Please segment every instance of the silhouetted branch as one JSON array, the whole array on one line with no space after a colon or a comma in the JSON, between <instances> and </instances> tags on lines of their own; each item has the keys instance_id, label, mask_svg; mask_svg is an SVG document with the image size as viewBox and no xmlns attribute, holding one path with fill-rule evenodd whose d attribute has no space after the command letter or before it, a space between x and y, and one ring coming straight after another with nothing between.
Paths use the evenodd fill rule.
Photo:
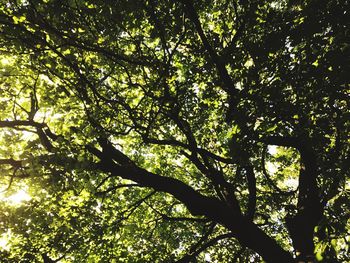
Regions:
<instances>
[{"instance_id":1,"label":"silhouetted branch","mask_svg":"<svg viewBox=\"0 0 350 263\"><path fill-rule=\"evenodd\" d=\"M249 195L248 204L248 209L246 213L246 217L250 220L253 220L256 208L256 180L254 171L252 166L247 166L249 167L245 167L247 180L248 186Z\"/></svg>"},{"instance_id":2,"label":"silhouetted branch","mask_svg":"<svg viewBox=\"0 0 350 263\"><path fill-rule=\"evenodd\" d=\"M13 158L10 158L6 159L0 159L0 165L11 165L13 167L18 168L22 167L22 162L24 161L20 160L14 160Z\"/></svg>"},{"instance_id":3,"label":"silhouetted branch","mask_svg":"<svg viewBox=\"0 0 350 263\"><path fill-rule=\"evenodd\" d=\"M32 120L17 120L9 121L11 120L7 120L3 121L0 121L0 128L15 128L19 126L30 126L38 128L44 128L48 126L44 123L39 123Z\"/></svg>"},{"instance_id":4,"label":"silhouetted branch","mask_svg":"<svg viewBox=\"0 0 350 263\"><path fill-rule=\"evenodd\" d=\"M193 23L202 42L210 57L214 63L224 86L224 90L230 95L232 99L236 97L238 91L236 90L232 80L227 71L224 64L211 45L208 39L203 30L197 13L195 9L191 0L180 0L184 5L185 9L184 11L188 14L189 18Z\"/></svg>"},{"instance_id":5,"label":"silhouetted branch","mask_svg":"<svg viewBox=\"0 0 350 263\"><path fill-rule=\"evenodd\" d=\"M95 194L98 196L104 195L111 192L121 188L125 188L138 187L143 187L142 185L136 184L124 184L120 185L114 186L108 188L107 190L101 191L96 192ZM96 188L97 189L102 186L102 184L106 181L102 181Z\"/></svg>"},{"instance_id":6,"label":"silhouetted branch","mask_svg":"<svg viewBox=\"0 0 350 263\"><path fill-rule=\"evenodd\" d=\"M232 238L235 236L231 233L227 233L218 236L210 240L201 246L195 251L190 254L186 255L182 258L179 260L175 262L177 263L189 263L201 253L210 247L214 245L219 241L228 238Z\"/></svg>"}]
</instances>

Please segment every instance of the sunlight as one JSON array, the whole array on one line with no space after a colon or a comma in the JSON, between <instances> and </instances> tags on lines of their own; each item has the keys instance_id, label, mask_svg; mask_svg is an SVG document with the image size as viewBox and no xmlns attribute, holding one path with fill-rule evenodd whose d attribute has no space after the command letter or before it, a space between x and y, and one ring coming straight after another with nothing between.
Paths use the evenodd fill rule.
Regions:
<instances>
[{"instance_id":1,"label":"sunlight","mask_svg":"<svg viewBox=\"0 0 350 263\"><path fill-rule=\"evenodd\" d=\"M8 241L6 237L7 236L1 236L0 239L0 250L9 250Z\"/></svg>"},{"instance_id":2,"label":"sunlight","mask_svg":"<svg viewBox=\"0 0 350 263\"><path fill-rule=\"evenodd\" d=\"M273 174L278 171L278 169L277 165L273 162L267 161L266 163L266 167L267 171L271 174ZM274 145L269 145L267 149L269 154L271 155L275 155L277 152L277 150L278 146Z\"/></svg>"},{"instance_id":3,"label":"sunlight","mask_svg":"<svg viewBox=\"0 0 350 263\"><path fill-rule=\"evenodd\" d=\"M283 181L283 184L289 188L295 189L297 188L299 183L298 178L287 178L287 179Z\"/></svg>"},{"instance_id":4,"label":"sunlight","mask_svg":"<svg viewBox=\"0 0 350 263\"><path fill-rule=\"evenodd\" d=\"M2 194L0 194L0 199L4 201L9 203L11 205L15 205L13 206L19 205L23 202L31 200L31 196L24 190L20 190L15 193L7 197L6 197Z\"/></svg>"},{"instance_id":5,"label":"sunlight","mask_svg":"<svg viewBox=\"0 0 350 263\"><path fill-rule=\"evenodd\" d=\"M8 59L10 58L4 57L2 59L1 57L0 64L7 66L6 65L12 64L10 63L12 62Z\"/></svg>"},{"instance_id":6,"label":"sunlight","mask_svg":"<svg viewBox=\"0 0 350 263\"><path fill-rule=\"evenodd\" d=\"M12 195L7 198L6 199L14 205L17 205L25 201L27 201L31 200L31 196L25 191L23 190L19 190L18 192Z\"/></svg>"},{"instance_id":7,"label":"sunlight","mask_svg":"<svg viewBox=\"0 0 350 263\"><path fill-rule=\"evenodd\" d=\"M277 172L278 170L278 168L276 164L272 162L268 161L267 163L266 161L266 170L267 170L269 174L273 174Z\"/></svg>"},{"instance_id":8,"label":"sunlight","mask_svg":"<svg viewBox=\"0 0 350 263\"><path fill-rule=\"evenodd\" d=\"M277 151L278 146L274 145L269 145L268 148L268 152L270 155L274 155L278 152Z\"/></svg>"},{"instance_id":9,"label":"sunlight","mask_svg":"<svg viewBox=\"0 0 350 263\"><path fill-rule=\"evenodd\" d=\"M2 234L0 237L0 250L4 250L8 251L10 249L9 240L11 236L11 230L6 231L8 232Z\"/></svg>"}]
</instances>

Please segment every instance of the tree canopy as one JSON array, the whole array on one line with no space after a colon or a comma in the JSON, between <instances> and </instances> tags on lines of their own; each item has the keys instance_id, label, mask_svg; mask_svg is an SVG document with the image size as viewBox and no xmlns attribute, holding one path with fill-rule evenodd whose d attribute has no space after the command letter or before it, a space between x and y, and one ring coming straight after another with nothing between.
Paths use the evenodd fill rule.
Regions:
<instances>
[{"instance_id":1,"label":"tree canopy","mask_svg":"<svg viewBox=\"0 0 350 263\"><path fill-rule=\"evenodd\" d=\"M0 262L334 262L350 262L349 244L350 186L349 174L350 138L349 88L350 56L349 28L346 24L349 8L349 1L291 0L176 1L134 0L0 0L0 182L2 193L0 212ZM13 201L18 194L27 197L21 202Z\"/></svg>"}]
</instances>

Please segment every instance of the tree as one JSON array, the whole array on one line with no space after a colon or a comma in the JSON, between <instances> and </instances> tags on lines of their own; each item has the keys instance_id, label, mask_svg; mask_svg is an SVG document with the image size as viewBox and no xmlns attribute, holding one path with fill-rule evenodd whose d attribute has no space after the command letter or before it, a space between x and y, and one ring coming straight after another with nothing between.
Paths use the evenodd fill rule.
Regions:
<instances>
[{"instance_id":1,"label":"tree","mask_svg":"<svg viewBox=\"0 0 350 263\"><path fill-rule=\"evenodd\" d=\"M2 202L0 228L10 247L1 251L4 262L191 262L317 262L344 262L349 260L349 126L349 30L345 24L349 2L327 1L180 1L127 0L113 1L3 0L0 7L1 57L0 108L1 147L0 151L1 183L9 196L20 188L30 193L32 199L16 206Z\"/></svg>"}]
</instances>

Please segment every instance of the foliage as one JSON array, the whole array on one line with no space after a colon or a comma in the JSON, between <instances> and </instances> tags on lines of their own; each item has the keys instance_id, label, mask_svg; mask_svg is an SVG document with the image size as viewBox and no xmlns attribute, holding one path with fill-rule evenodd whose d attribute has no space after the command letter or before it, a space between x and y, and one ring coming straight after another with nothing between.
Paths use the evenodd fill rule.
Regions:
<instances>
[{"instance_id":1,"label":"foliage","mask_svg":"<svg viewBox=\"0 0 350 263\"><path fill-rule=\"evenodd\" d=\"M0 253L5 262L260 262L297 262L302 261L345 262L349 260L349 213L350 209L349 144L349 30L345 25L348 2L310 0L306 1L180 1L126 0L114 1L2 0L0 6L0 161L1 185L5 192L0 211L0 241L6 243ZM7 202L20 189L25 189L32 198L16 205Z\"/></svg>"}]
</instances>

